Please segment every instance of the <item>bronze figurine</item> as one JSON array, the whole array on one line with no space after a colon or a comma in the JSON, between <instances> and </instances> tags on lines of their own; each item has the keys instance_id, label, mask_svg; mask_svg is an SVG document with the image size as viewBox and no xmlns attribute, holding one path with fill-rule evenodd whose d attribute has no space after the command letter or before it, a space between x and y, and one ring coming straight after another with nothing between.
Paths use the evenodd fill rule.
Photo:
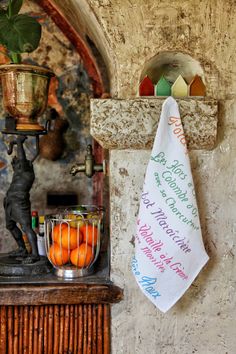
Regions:
<instances>
[{"instance_id":1,"label":"bronze figurine","mask_svg":"<svg viewBox=\"0 0 236 354\"><path fill-rule=\"evenodd\" d=\"M12 251L8 256L15 257L23 257L23 263L28 264L36 262L40 259L37 246L37 237L31 225L31 215L30 190L34 181L35 176L32 162L35 158L30 161L26 157L25 151L23 145L27 137L24 135L18 135L15 140L11 141L8 151L9 156L12 152L15 144L17 147L17 156L14 157L12 161L13 171L14 171L12 181L4 199L4 204L6 219L6 227L12 235L17 243L18 247L17 251ZM33 252L29 254L26 248L23 238L23 232L27 235L29 241Z\"/></svg>"}]
</instances>

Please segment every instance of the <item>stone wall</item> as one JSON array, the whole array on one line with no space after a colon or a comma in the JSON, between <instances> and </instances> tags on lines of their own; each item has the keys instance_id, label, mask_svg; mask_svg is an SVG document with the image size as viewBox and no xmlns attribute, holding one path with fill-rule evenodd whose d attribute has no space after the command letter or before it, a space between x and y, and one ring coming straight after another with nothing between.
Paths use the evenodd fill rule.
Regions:
<instances>
[{"instance_id":1,"label":"stone wall","mask_svg":"<svg viewBox=\"0 0 236 354\"><path fill-rule=\"evenodd\" d=\"M176 0L172 1L130 0L88 0L87 2L96 16L97 26L102 30L113 61L110 65L116 68L112 81L112 96L124 99L136 96L140 77L145 63L161 51L175 51L189 54L199 62L204 72L209 96L219 100L219 118L217 143L214 151L191 151L190 155L199 208L204 241L210 260L193 284L180 301L167 313L163 315L142 295L135 282L131 273L130 262L133 252L132 238L135 232L135 222L146 165L150 152L141 150L110 150L111 253L112 279L125 289L125 300L112 308L112 341L113 353L140 354L187 354L191 353L208 354L234 354L236 350L236 341L234 332L236 312L235 307L236 298L235 293L236 278L235 273L235 235L236 231L235 214L236 188L234 184L236 165L235 160L236 122L235 118L236 108L235 92L236 88L235 52L236 42L236 14L235 1L205 0L199 2Z\"/></svg>"},{"instance_id":2,"label":"stone wall","mask_svg":"<svg viewBox=\"0 0 236 354\"><path fill-rule=\"evenodd\" d=\"M51 107L56 109L62 118L68 120L69 124L69 128L64 136L66 145L63 155L58 161L49 161L39 156L34 164L36 178L31 193L31 197L32 209L43 213L48 210L47 203L47 192L58 192L63 193L74 192L78 197L78 202L82 204L91 204L92 200L92 182L88 178L81 174L74 177L69 174L70 168L75 162L83 162L87 144L91 142L91 137L89 131L89 100L92 94L90 82L87 74L84 68L80 57L71 44L57 27L41 8L33 1L25 1L22 12L29 13L39 20L42 25L42 37L39 48L34 52L29 55L23 55L24 59L29 63L33 63L46 66L52 68L56 75L56 79L50 90L49 105L47 113ZM17 247L13 239L5 228L3 204L3 199L12 177L11 160L12 156L8 156L6 151L9 138L1 135L0 140L1 157L0 155L0 229L1 234L0 243L0 252L7 252ZM25 142L28 157L31 157L34 152L34 142L31 138ZM5 120L1 119L0 123L2 128ZM1 118L5 115L1 109ZM5 59L1 55L0 60Z\"/></svg>"},{"instance_id":3,"label":"stone wall","mask_svg":"<svg viewBox=\"0 0 236 354\"><path fill-rule=\"evenodd\" d=\"M236 188L234 184L236 165L235 161L236 139L236 102L235 98L236 86L235 54L236 44L236 9L234 0L203 0L197 2L193 0L68 0L64 2L54 0L62 8L77 30L81 30L79 18L83 13L82 25L103 55L110 75L112 98L130 98L136 96L140 77L146 62L162 51L174 51L188 54L199 62L204 72L209 96L219 100L219 117L217 145L213 151L191 151L190 155L200 213L204 241L210 260L197 279L183 297L167 314L163 315L140 292L131 273L130 262L133 252L132 238L135 232L135 222L146 165L150 152L142 150L110 150L110 200L111 222L111 254L112 279L125 289L125 299L119 304L112 307L112 342L113 354L188 354L192 353L205 354L234 354L236 350L235 326L236 308L235 285L236 287L235 238L236 230L235 209Z\"/></svg>"}]
</instances>

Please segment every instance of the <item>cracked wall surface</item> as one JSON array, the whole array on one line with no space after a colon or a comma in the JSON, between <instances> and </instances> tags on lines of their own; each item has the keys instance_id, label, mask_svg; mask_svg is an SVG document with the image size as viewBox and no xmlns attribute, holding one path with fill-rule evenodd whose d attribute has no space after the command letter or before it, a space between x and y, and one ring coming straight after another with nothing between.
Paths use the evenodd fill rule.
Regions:
<instances>
[{"instance_id":1,"label":"cracked wall surface","mask_svg":"<svg viewBox=\"0 0 236 354\"><path fill-rule=\"evenodd\" d=\"M133 254L133 237L135 233L135 223L146 165L151 151L137 150L110 150L110 195L111 217L111 269L112 279L126 290L124 301L112 307L112 346L114 354L187 354L191 353L208 354L234 354L236 350L236 340L234 332L236 312L235 307L236 266L235 255L236 214L235 210L236 196L235 178L236 164L235 160L236 148L236 102L235 98L236 86L235 53L236 45L236 10L235 1L227 0L178 1L104 0L88 2L110 46L110 51L115 59L117 71L114 76L118 79L112 84L112 98L130 99L137 96L138 86L141 73L146 62L162 51L174 51L188 54L199 62L205 74L208 97L218 99L218 135L215 149L211 151L191 151L190 155L199 208L203 238L210 260L182 299L166 315L159 312L140 292L131 274L130 261ZM109 139L112 144L112 133Z\"/></svg>"}]
</instances>

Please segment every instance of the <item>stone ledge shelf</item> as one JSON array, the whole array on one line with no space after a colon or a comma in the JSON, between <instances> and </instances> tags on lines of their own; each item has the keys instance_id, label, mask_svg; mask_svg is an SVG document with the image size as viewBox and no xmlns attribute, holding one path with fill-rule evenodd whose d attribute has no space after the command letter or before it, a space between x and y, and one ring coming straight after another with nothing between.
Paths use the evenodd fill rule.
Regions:
<instances>
[{"instance_id":1,"label":"stone ledge shelf","mask_svg":"<svg viewBox=\"0 0 236 354\"><path fill-rule=\"evenodd\" d=\"M90 130L92 135L101 145L104 149L151 149L153 144L161 111L162 104L165 99L161 98L138 98L134 99L91 99L91 126ZM187 142L189 149L213 149L215 145L217 132L217 101L212 99L198 98L188 98L184 99L177 99Z\"/></svg>"}]
</instances>

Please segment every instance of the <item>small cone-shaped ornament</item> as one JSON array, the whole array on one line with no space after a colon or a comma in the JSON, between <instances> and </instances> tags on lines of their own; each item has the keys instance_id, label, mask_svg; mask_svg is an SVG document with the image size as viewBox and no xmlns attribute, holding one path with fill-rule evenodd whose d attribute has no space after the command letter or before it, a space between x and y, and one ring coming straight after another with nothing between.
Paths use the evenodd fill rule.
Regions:
<instances>
[{"instance_id":1,"label":"small cone-shaped ornament","mask_svg":"<svg viewBox=\"0 0 236 354\"><path fill-rule=\"evenodd\" d=\"M155 92L156 96L170 96L171 94L171 85L169 81L163 76L162 76L157 83L155 87Z\"/></svg>"},{"instance_id":2,"label":"small cone-shaped ornament","mask_svg":"<svg viewBox=\"0 0 236 354\"><path fill-rule=\"evenodd\" d=\"M196 75L195 76L191 82L190 81L189 88L189 96L205 96L206 92L206 88L200 76Z\"/></svg>"},{"instance_id":3,"label":"small cone-shaped ornament","mask_svg":"<svg viewBox=\"0 0 236 354\"><path fill-rule=\"evenodd\" d=\"M187 97L188 95L188 88L187 84L181 75L180 74L172 86L171 91L173 97Z\"/></svg>"},{"instance_id":4,"label":"small cone-shaped ornament","mask_svg":"<svg viewBox=\"0 0 236 354\"><path fill-rule=\"evenodd\" d=\"M151 80L148 76L145 76L145 77L141 82L139 86L139 95L142 96L154 96L154 86Z\"/></svg>"}]
</instances>

